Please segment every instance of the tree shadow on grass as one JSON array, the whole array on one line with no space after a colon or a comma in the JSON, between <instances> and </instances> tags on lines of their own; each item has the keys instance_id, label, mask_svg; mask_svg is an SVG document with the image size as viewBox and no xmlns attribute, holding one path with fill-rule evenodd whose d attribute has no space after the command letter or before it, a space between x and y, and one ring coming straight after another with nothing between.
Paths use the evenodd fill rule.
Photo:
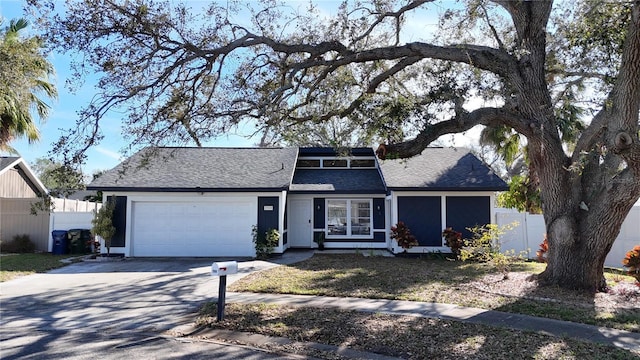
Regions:
<instances>
[{"instance_id":1,"label":"tree shadow on grass","mask_svg":"<svg viewBox=\"0 0 640 360\"><path fill-rule=\"evenodd\" d=\"M340 310L327 308L298 307L258 304L228 304L225 322L210 322L211 327L289 338L295 341L320 343L336 346L335 351L346 348L409 359L454 359L465 358L476 359L553 358L572 357L584 359L620 359L633 358L639 355L622 349L541 334L471 323L411 316L403 316ZM215 314L215 303L206 310L210 314Z\"/></svg>"},{"instance_id":2,"label":"tree shadow on grass","mask_svg":"<svg viewBox=\"0 0 640 360\"><path fill-rule=\"evenodd\" d=\"M640 308L627 304L624 299L616 295L608 293L594 293L586 291L564 289L556 286L538 286L536 275L531 275L524 281L528 282L526 292L515 295L504 294L512 299L494 310L522 314L546 318L569 321L579 323L613 328L631 331L640 332ZM495 289L487 289L488 292L496 293Z\"/></svg>"}]
</instances>

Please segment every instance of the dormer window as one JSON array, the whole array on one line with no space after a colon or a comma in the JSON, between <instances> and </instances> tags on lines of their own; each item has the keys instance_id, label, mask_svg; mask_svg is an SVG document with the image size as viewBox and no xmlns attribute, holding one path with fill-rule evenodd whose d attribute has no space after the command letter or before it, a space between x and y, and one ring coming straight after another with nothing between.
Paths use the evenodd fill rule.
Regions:
<instances>
[{"instance_id":1,"label":"dormer window","mask_svg":"<svg viewBox=\"0 0 640 360\"><path fill-rule=\"evenodd\" d=\"M299 168L320 168L321 166L321 160L319 159L298 159L296 167Z\"/></svg>"},{"instance_id":2,"label":"dormer window","mask_svg":"<svg viewBox=\"0 0 640 360\"><path fill-rule=\"evenodd\" d=\"M348 164L347 160L343 159L324 159L323 162L323 167L326 168L348 168Z\"/></svg>"},{"instance_id":3,"label":"dormer window","mask_svg":"<svg viewBox=\"0 0 640 360\"><path fill-rule=\"evenodd\" d=\"M375 168L376 163L374 159L354 159L350 161L350 167L353 168Z\"/></svg>"},{"instance_id":4,"label":"dormer window","mask_svg":"<svg viewBox=\"0 0 640 360\"><path fill-rule=\"evenodd\" d=\"M312 168L343 169L356 168L360 169L367 168L376 168L376 161L372 158L360 158L356 159L348 158L304 158L304 157L297 160L296 168Z\"/></svg>"}]
</instances>

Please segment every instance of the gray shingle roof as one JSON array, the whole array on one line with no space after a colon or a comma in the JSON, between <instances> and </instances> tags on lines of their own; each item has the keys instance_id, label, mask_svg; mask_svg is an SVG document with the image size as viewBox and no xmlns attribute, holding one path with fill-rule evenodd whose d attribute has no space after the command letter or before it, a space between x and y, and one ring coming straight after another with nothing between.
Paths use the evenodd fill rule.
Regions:
<instances>
[{"instance_id":1,"label":"gray shingle roof","mask_svg":"<svg viewBox=\"0 0 640 360\"><path fill-rule=\"evenodd\" d=\"M386 191L384 184L377 169L300 169L295 172L290 190L293 192L323 192L346 193L385 193Z\"/></svg>"},{"instance_id":2,"label":"gray shingle roof","mask_svg":"<svg viewBox=\"0 0 640 360\"><path fill-rule=\"evenodd\" d=\"M135 154L131 158L94 180L87 188L91 190L142 190L181 191L221 191L268 190L286 189L289 185L292 177L298 148L156 148L143 150Z\"/></svg>"},{"instance_id":3,"label":"gray shingle roof","mask_svg":"<svg viewBox=\"0 0 640 360\"><path fill-rule=\"evenodd\" d=\"M48 191L44 185L33 172L23 158L19 157L6 156L2 156L0 159L0 174L4 173L12 168L17 168L21 175L29 184L33 188L34 192L39 193L48 193ZM14 164L14 166L10 166Z\"/></svg>"},{"instance_id":4,"label":"gray shingle roof","mask_svg":"<svg viewBox=\"0 0 640 360\"><path fill-rule=\"evenodd\" d=\"M299 169L293 173L299 148L156 148L143 150L95 180L88 186L89 190L149 191L218 191L281 190L288 189L293 192L372 193L385 193L386 189L399 190L471 190L495 191L508 189L508 185L466 148L426 148L421 155L409 159L380 161L381 178L377 169Z\"/></svg>"},{"instance_id":5,"label":"gray shingle roof","mask_svg":"<svg viewBox=\"0 0 640 360\"><path fill-rule=\"evenodd\" d=\"M18 157L0 157L0 170L4 170L7 167L12 164L17 160L20 158Z\"/></svg>"},{"instance_id":6,"label":"gray shingle roof","mask_svg":"<svg viewBox=\"0 0 640 360\"><path fill-rule=\"evenodd\" d=\"M493 191L508 190L508 185L488 167L467 149L463 148L427 148L420 155L407 159L379 161L386 186L391 189L457 190L482 190Z\"/></svg>"}]
</instances>

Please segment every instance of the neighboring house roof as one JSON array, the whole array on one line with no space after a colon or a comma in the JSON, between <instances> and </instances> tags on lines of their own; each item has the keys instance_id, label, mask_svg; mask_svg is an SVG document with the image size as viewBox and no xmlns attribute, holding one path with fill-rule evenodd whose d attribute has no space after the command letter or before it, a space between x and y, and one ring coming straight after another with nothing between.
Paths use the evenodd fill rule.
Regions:
<instances>
[{"instance_id":1,"label":"neighboring house roof","mask_svg":"<svg viewBox=\"0 0 640 360\"><path fill-rule=\"evenodd\" d=\"M147 148L135 154L129 159L95 179L86 189L91 190L152 191L174 191L179 192L202 191L247 191L282 190L287 189L292 179L297 155L297 148Z\"/></svg>"},{"instance_id":2,"label":"neighboring house roof","mask_svg":"<svg viewBox=\"0 0 640 360\"><path fill-rule=\"evenodd\" d=\"M0 157L0 173L4 172L7 169L12 168L14 164L15 163L22 158L18 157Z\"/></svg>"},{"instance_id":3,"label":"neighboring house roof","mask_svg":"<svg viewBox=\"0 0 640 360\"><path fill-rule=\"evenodd\" d=\"M16 169L21 175L33 190L37 194L44 194L49 193L44 185L38 178L28 165L23 158L19 157L4 157L0 157L0 175L12 169Z\"/></svg>"},{"instance_id":4,"label":"neighboring house roof","mask_svg":"<svg viewBox=\"0 0 640 360\"><path fill-rule=\"evenodd\" d=\"M96 197L97 195L97 191L83 190L71 190L72 192L65 196L63 197L69 200L78 200L85 201L86 198L91 197Z\"/></svg>"},{"instance_id":5,"label":"neighboring house roof","mask_svg":"<svg viewBox=\"0 0 640 360\"><path fill-rule=\"evenodd\" d=\"M295 173L290 189L293 192L324 192L347 193L386 193L386 189L377 169L298 169Z\"/></svg>"},{"instance_id":6,"label":"neighboring house roof","mask_svg":"<svg viewBox=\"0 0 640 360\"><path fill-rule=\"evenodd\" d=\"M487 166L467 149L463 148L426 148L420 155L406 159L388 160L380 161L381 170L387 187L391 190L459 190L482 191L499 191L508 190L508 185Z\"/></svg>"}]
</instances>

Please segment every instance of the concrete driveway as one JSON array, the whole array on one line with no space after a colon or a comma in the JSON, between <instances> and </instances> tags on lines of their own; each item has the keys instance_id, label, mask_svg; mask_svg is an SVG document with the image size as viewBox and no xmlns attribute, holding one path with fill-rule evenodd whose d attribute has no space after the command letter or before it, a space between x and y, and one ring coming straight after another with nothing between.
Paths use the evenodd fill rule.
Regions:
<instances>
[{"instance_id":1,"label":"concrete driveway","mask_svg":"<svg viewBox=\"0 0 640 360\"><path fill-rule=\"evenodd\" d=\"M0 358L15 358L29 356L53 358L72 357L74 349L55 349L50 345L59 339L75 334L72 342L63 346L89 345L98 339L109 340L120 339L115 346L139 341L145 337L192 321L201 304L218 296L218 278L210 276L210 267L213 260L199 259L129 259L112 262L84 262L70 265L47 273L28 276L0 284ZM293 263L313 255L309 252L291 252L272 262L258 261L239 262L239 274L227 276L228 284L252 272L270 268L283 263Z\"/></svg>"}]
</instances>

